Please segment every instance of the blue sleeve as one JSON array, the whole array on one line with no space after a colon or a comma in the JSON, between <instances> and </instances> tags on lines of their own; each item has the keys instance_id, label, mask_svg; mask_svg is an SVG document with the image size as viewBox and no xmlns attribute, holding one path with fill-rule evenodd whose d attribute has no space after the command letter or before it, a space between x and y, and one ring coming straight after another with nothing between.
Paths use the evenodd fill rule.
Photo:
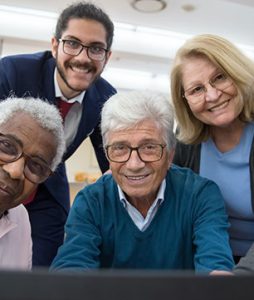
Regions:
<instances>
[{"instance_id":1,"label":"blue sleeve","mask_svg":"<svg viewBox=\"0 0 254 300\"><path fill-rule=\"evenodd\" d=\"M91 195L86 192L87 188L86 188L77 195L70 211L65 228L65 242L59 249L57 254L51 266L51 270L70 269L77 271L87 269L94 269L100 267L100 262L99 258L100 254L101 237L99 229L99 212L98 201L95 199L91 199ZM90 198L88 202L88 198Z\"/></svg>"},{"instance_id":2,"label":"blue sleeve","mask_svg":"<svg viewBox=\"0 0 254 300\"><path fill-rule=\"evenodd\" d=\"M207 180L205 184L201 188L197 189L195 205L193 212L193 242L195 249L194 262L196 271L203 271L207 272L214 270L232 270L234 265L232 256L232 252L229 243L228 229L229 225L223 199L219 189L215 183Z\"/></svg>"}]
</instances>

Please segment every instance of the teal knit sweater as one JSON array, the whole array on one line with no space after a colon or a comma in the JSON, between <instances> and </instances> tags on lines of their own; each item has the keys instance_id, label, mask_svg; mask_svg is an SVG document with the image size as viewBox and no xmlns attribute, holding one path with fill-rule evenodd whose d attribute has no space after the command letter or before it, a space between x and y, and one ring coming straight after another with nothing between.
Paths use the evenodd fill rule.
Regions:
<instances>
[{"instance_id":1,"label":"teal knit sweater","mask_svg":"<svg viewBox=\"0 0 254 300\"><path fill-rule=\"evenodd\" d=\"M143 233L137 228L120 201L118 195L117 186L111 175L104 175L94 184L86 187L78 194L71 209L65 229L66 233L66 238L64 243L60 248L56 257L53 262L51 269L74 269L78 270L99 268L144 269L195 269L196 271L229 270L233 268L233 262L227 234L228 223L224 207L224 202L218 188L214 183L195 174L190 170L172 166L167 174L166 181L165 199L148 228Z\"/></svg>"}]
</instances>

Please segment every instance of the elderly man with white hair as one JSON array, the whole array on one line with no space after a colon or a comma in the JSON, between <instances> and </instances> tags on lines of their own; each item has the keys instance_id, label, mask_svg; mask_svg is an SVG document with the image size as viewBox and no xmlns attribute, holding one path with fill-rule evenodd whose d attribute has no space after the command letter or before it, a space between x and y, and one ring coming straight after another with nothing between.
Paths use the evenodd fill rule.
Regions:
<instances>
[{"instance_id":1,"label":"elderly man with white hair","mask_svg":"<svg viewBox=\"0 0 254 300\"><path fill-rule=\"evenodd\" d=\"M161 95L150 93L127 92L114 95L103 105L101 126L104 148L109 161L112 174L102 176L97 182L84 188L76 197L65 227L66 238L53 262L51 269L82 270L102 268L127 269L166 269L170 270L189 269L197 272L220 273L231 270L233 266L233 261L227 232L228 224L223 201L221 194L215 183L199 176L188 169L180 168L171 164L174 155L175 139L173 129L174 118L172 109L167 98Z\"/></svg>"},{"instance_id":2,"label":"elderly man with white hair","mask_svg":"<svg viewBox=\"0 0 254 300\"><path fill-rule=\"evenodd\" d=\"M56 107L45 102L39 99L29 98L28 99L12 97L0 102L0 268L15 268L30 269L32 265L32 244L30 223L27 211L21 203L35 190L38 185L50 176L60 162L65 149L64 132L63 130L62 119Z\"/></svg>"}]
</instances>

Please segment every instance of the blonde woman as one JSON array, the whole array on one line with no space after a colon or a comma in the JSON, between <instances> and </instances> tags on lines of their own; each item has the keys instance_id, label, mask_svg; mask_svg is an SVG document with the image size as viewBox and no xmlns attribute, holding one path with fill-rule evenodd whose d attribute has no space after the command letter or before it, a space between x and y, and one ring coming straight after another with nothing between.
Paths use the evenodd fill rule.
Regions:
<instances>
[{"instance_id":1,"label":"blonde woman","mask_svg":"<svg viewBox=\"0 0 254 300\"><path fill-rule=\"evenodd\" d=\"M171 89L173 102L175 107L178 124L178 141L174 162L181 166L189 167L199 174L216 182L222 191L231 226L229 230L231 246L236 262L245 255L254 240L254 157L253 153L254 149L253 139L254 131L253 117L254 111L254 63L247 57L232 43L221 37L207 34L197 36L187 41L177 52L171 75Z\"/></svg>"}]
</instances>

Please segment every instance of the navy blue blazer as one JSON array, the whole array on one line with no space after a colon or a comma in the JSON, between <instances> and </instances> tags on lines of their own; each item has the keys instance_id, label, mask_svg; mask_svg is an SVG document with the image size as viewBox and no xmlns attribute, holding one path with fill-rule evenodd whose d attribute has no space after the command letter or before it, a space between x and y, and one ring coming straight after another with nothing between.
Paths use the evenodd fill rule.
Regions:
<instances>
[{"instance_id":1,"label":"navy blue blazer","mask_svg":"<svg viewBox=\"0 0 254 300\"><path fill-rule=\"evenodd\" d=\"M54 78L55 60L49 51L37 53L9 56L5 57L0 60L0 99L4 99L12 94L18 97L32 96L33 97L39 97L51 103L56 104L54 82ZM99 125L100 121L100 114L103 103L112 95L117 92L107 81L100 77L85 93L82 109L82 116L76 136L74 140L65 153L63 161L70 157L91 132L90 138L100 167L103 173L108 169L108 162L103 151L102 142ZM68 211L69 209L69 189L67 184L67 178L64 163L59 165L56 171L44 184L55 200Z\"/></svg>"}]
</instances>

